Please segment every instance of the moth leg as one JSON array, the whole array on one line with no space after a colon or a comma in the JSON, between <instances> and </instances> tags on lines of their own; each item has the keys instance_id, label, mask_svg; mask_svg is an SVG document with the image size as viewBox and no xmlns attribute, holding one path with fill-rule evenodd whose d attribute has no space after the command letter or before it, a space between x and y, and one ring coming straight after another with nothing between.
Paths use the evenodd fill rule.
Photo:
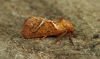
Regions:
<instances>
[{"instance_id":1,"label":"moth leg","mask_svg":"<svg viewBox=\"0 0 100 59\"><path fill-rule=\"evenodd\" d=\"M57 38L54 43L57 43L61 38L67 34L67 32L63 32L65 33L60 34Z\"/></svg>"},{"instance_id":2,"label":"moth leg","mask_svg":"<svg viewBox=\"0 0 100 59\"><path fill-rule=\"evenodd\" d=\"M70 42L74 45L73 41L72 40L72 33L70 32L68 33Z\"/></svg>"},{"instance_id":3,"label":"moth leg","mask_svg":"<svg viewBox=\"0 0 100 59\"><path fill-rule=\"evenodd\" d=\"M44 36L40 39L43 40L48 36Z\"/></svg>"}]
</instances>

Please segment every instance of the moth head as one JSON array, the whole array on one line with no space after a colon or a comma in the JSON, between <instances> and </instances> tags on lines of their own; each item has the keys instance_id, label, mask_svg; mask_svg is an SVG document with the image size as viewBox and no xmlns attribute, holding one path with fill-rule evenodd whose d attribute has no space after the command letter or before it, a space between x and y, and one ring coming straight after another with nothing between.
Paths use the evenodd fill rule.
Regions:
<instances>
[{"instance_id":1,"label":"moth head","mask_svg":"<svg viewBox=\"0 0 100 59\"><path fill-rule=\"evenodd\" d=\"M74 32L74 28L72 24L67 20L66 20L63 18L61 18L60 21L64 27L65 27L67 31L73 33Z\"/></svg>"}]
</instances>

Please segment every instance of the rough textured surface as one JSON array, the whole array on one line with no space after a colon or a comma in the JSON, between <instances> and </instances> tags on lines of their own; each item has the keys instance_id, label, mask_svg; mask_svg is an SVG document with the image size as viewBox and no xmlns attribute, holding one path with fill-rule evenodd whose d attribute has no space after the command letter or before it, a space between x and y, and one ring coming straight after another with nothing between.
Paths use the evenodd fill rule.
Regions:
<instances>
[{"instance_id":1,"label":"rough textured surface","mask_svg":"<svg viewBox=\"0 0 100 59\"><path fill-rule=\"evenodd\" d=\"M0 59L100 59L100 1L98 0L81 0L83 1L77 0L40 0L4 0L0 0ZM40 39L41 38L29 39L24 39L21 35L22 26L25 20L31 16L39 16L45 18L51 19L55 19L56 20L61 18L62 16L70 21L71 21L75 28L75 31L73 37L73 41L75 45L73 46L69 41L67 36L62 38L62 40L56 44L53 44L55 37L49 37L42 41L38 39Z\"/></svg>"}]
</instances>

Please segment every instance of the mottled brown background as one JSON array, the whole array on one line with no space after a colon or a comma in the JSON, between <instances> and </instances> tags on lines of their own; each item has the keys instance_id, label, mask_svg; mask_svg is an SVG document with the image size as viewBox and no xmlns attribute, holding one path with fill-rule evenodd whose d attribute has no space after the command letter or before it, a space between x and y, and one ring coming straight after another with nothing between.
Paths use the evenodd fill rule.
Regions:
<instances>
[{"instance_id":1,"label":"mottled brown background","mask_svg":"<svg viewBox=\"0 0 100 59\"><path fill-rule=\"evenodd\" d=\"M0 59L100 59L100 0L0 0ZM62 38L61 41L56 44L53 44L54 41L56 37L49 37L42 41L37 38L35 40L33 39L24 39L21 35L22 26L25 20L31 16L39 16L45 18L58 20L63 17L63 18L68 19L71 23L72 21L73 26L75 27L75 31L73 35L73 41L75 45L73 46L69 41L67 36Z\"/></svg>"}]
</instances>

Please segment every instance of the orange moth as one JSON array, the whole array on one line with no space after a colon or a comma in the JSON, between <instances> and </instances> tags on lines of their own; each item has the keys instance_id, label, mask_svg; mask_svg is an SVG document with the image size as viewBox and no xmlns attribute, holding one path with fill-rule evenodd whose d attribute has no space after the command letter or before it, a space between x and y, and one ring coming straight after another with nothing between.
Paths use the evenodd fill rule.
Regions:
<instances>
[{"instance_id":1,"label":"orange moth","mask_svg":"<svg viewBox=\"0 0 100 59\"><path fill-rule=\"evenodd\" d=\"M39 17L34 16L29 18L24 22L22 30L22 36L25 38L36 38L40 37L44 38L48 36L58 36L54 43L57 43L63 36L68 35L69 37L69 39L73 45L72 39L72 35L74 31L74 28L71 23L67 20L66 20L63 18L58 21L54 21Z\"/></svg>"}]
</instances>

